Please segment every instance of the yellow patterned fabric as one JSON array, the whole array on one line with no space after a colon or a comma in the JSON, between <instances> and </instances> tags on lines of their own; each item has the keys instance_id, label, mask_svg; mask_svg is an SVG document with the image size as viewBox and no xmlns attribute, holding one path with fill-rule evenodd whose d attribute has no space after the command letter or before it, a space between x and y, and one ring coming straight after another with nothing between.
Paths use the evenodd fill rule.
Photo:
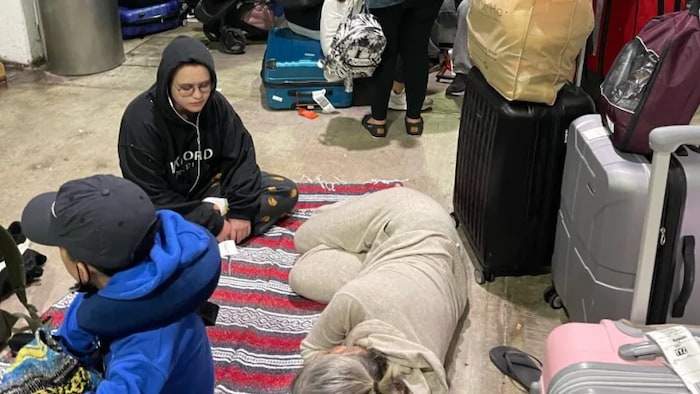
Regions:
<instances>
[{"instance_id":1,"label":"yellow patterned fabric","mask_svg":"<svg viewBox=\"0 0 700 394\"><path fill-rule=\"evenodd\" d=\"M102 377L97 373L88 369L82 365L79 360L63 352L59 344L52 339L49 332L44 330L38 330L33 341L26 345L19 351L15 360L7 369L0 380L0 392L10 394L79 394L95 391Z\"/></svg>"}]
</instances>

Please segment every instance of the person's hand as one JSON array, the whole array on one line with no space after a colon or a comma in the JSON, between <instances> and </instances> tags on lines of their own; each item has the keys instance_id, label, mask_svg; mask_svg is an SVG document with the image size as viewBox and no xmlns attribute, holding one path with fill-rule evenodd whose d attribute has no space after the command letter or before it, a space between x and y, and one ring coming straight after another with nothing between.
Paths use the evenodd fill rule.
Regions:
<instances>
[{"instance_id":1,"label":"person's hand","mask_svg":"<svg viewBox=\"0 0 700 394\"><path fill-rule=\"evenodd\" d=\"M249 236L251 232L251 222L247 220L230 218L226 221L230 224L230 239L235 240L237 244L241 242Z\"/></svg>"},{"instance_id":2,"label":"person's hand","mask_svg":"<svg viewBox=\"0 0 700 394\"><path fill-rule=\"evenodd\" d=\"M228 220L224 219L222 229L218 235L216 236L218 242L222 242L231 239L231 225Z\"/></svg>"}]
</instances>

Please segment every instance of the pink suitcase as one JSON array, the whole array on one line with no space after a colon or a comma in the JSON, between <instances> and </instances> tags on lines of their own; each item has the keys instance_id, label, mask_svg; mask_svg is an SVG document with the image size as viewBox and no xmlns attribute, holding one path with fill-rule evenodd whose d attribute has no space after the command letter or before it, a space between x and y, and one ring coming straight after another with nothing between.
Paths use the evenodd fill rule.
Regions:
<instances>
[{"instance_id":1,"label":"pink suitcase","mask_svg":"<svg viewBox=\"0 0 700 394\"><path fill-rule=\"evenodd\" d=\"M690 393L678 376L662 362L661 349L644 337L644 330L630 326L622 321L602 320L600 324L582 323L569 323L558 327L551 332L547 339L541 378L531 386L530 394L602 394L681 393L685 394ZM695 336L700 336L700 330L691 330Z\"/></svg>"},{"instance_id":2,"label":"pink suitcase","mask_svg":"<svg viewBox=\"0 0 700 394\"><path fill-rule=\"evenodd\" d=\"M690 392L676 374L664 364L661 351L658 347L644 337L644 331L652 330L648 326L643 329L635 328L621 321L602 320L600 324L578 323L568 323L554 329L547 338L541 379L531 386L531 394L595 394L686 393ZM643 233L635 280L630 318L633 323L643 325L646 321L657 247L660 237L660 226L668 171L671 153L677 150L681 144L700 145L700 126L670 126L654 129L650 135L650 146L654 152L652 162L648 202L644 214ZM696 339L700 336L700 329L690 329Z\"/></svg>"}]
</instances>

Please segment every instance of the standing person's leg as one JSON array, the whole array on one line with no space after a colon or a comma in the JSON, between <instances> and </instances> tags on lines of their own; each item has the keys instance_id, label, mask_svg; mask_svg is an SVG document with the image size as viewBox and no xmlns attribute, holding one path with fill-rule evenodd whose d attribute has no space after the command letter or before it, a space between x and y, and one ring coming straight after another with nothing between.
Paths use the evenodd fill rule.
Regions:
<instances>
[{"instance_id":1,"label":"standing person's leg","mask_svg":"<svg viewBox=\"0 0 700 394\"><path fill-rule=\"evenodd\" d=\"M291 211L298 200L298 191L297 186L294 181L278 175L261 172L261 181L260 210L254 221L252 228L252 235L258 235L263 233L273 226L276 221Z\"/></svg>"},{"instance_id":2,"label":"standing person's leg","mask_svg":"<svg viewBox=\"0 0 700 394\"><path fill-rule=\"evenodd\" d=\"M454 65L455 77L454 81L450 84L446 90L446 94L454 96L459 96L463 95L466 88L466 76L472 66L468 54L468 31L467 16L472 0L462 0L457 9L458 18L457 21L457 30L454 42L452 57Z\"/></svg>"},{"instance_id":3,"label":"standing person's leg","mask_svg":"<svg viewBox=\"0 0 700 394\"><path fill-rule=\"evenodd\" d=\"M403 66L403 62L400 54L397 58L395 79L390 93L390 98L388 104L388 109L399 111L407 111L407 104L406 99ZM423 103L421 110L424 111L431 109L434 101L430 98L426 97Z\"/></svg>"},{"instance_id":4,"label":"standing person's leg","mask_svg":"<svg viewBox=\"0 0 700 394\"><path fill-rule=\"evenodd\" d=\"M385 137L387 128L386 121L389 97L396 71L396 64L398 49L398 31L404 9L403 3L398 5L384 8L371 9L370 11L377 19L381 26L387 41L385 49L382 55L382 61L375 71L372 77L372 83L371 114L363 117L362 123L366 130L374 137Z\"/></svg>"},{"instance_id":5,"label":"standing person's leg","mask_svg":"<svg viewBox=\"0 0 700 394\"><path fill-rule=\"evenodd\" d=\"M399 50L404 62L404 71L406 82L407 108L406 121L406 130L409 135L421 135L423 130L423 120L420 115L422 103L425 98L428 76L428 62L427 45L432 27L441 5L441 1L435 0L418 0L410 2L399 27Z\"/></svg>"},{"instance_id":6,"label":"standing person's leg","mask_svg":"<svg viewBox=\"0 0 700 394\"><path fill-rule=\"evenodd\" d=\"M395 70L395 74L393 86L395 92L399 93L403 90L405 82L404 72L403 65L403 61L400 55L397 55Z\"/></svg>"}]
</instances>

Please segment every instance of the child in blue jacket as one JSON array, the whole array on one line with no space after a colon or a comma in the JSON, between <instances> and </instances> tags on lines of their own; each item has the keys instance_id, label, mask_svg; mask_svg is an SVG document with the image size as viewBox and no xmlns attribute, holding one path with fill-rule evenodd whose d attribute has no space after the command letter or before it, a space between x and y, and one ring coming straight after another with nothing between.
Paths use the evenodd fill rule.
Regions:
<instances>
[{"instance_id":1,"label":"child in blue jacket","mask_svg":"<svg viewBox=\"0 0 700 394\"><path fill-rule=\"evenodd\" d=\"M28 238L37 243L59 247L61 257L67 270L76 281L78 294L70 306L57 334L62 345L71 354L83 360L93 359L93 354L103 354L104 379L98 386L97 393L212 393L214 389L214 369L211 348L199 310L216 288L220 271L220 257L217 242L207 230L182 218L179 214L166 210L156 211L146 193L132 182L109 175L98 175L67 182L56 192L41 194L30 201L22 214L22 225Z\"/></svg>"}]
</instances>

